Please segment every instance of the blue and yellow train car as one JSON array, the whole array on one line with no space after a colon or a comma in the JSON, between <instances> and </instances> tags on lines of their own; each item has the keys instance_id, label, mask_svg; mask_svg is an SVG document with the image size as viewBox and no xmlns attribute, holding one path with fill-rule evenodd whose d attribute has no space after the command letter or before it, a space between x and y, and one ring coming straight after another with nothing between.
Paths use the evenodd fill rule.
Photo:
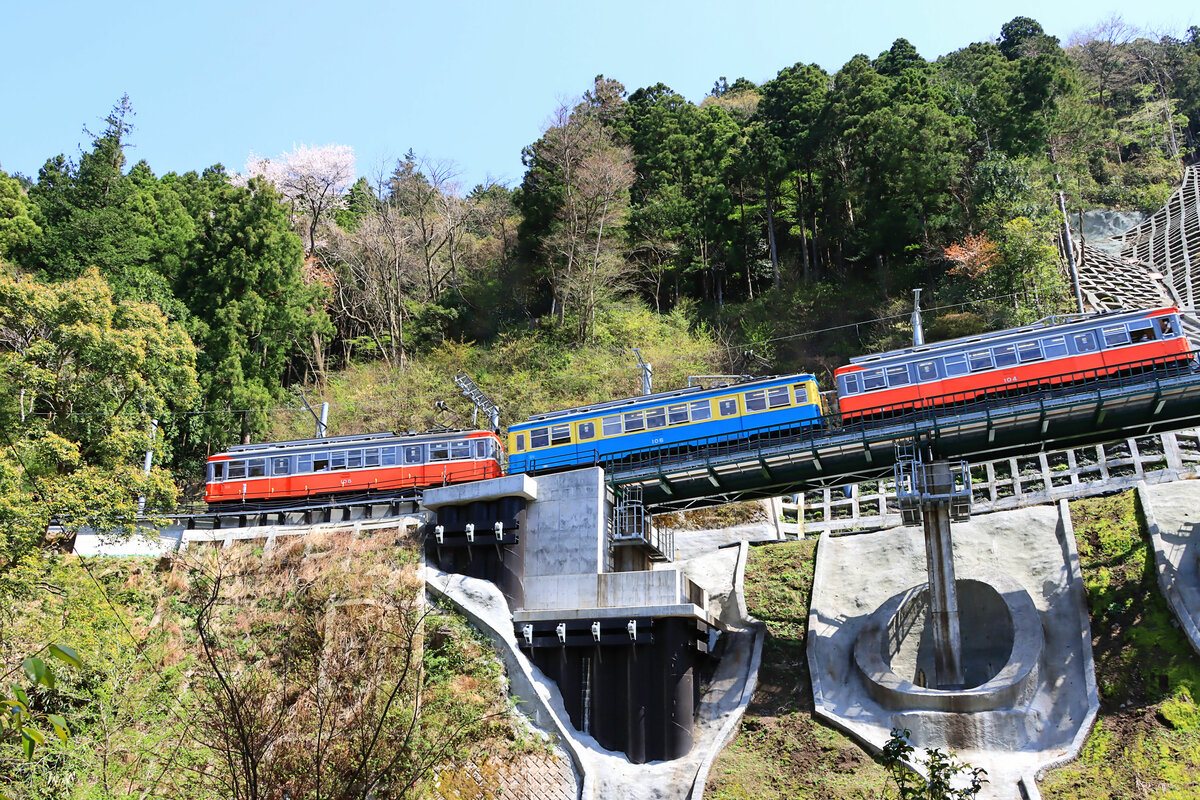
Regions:
<instances>
[{"instance_id":1,"label":"blue and yellow train car","mask_svg":"<svg viewBox=\"0 0 1200 800\"><path fill-rule=\"evenodd\" d=\"M816 423L823 414L816 379L807 373L761 379L713 388L694 387L530 416L528 421L509 426L509 474L547 472L608 463L655 452L696 445L732 442L752 437L760 430L801 430Z\"/></svg>"}]
</instances>

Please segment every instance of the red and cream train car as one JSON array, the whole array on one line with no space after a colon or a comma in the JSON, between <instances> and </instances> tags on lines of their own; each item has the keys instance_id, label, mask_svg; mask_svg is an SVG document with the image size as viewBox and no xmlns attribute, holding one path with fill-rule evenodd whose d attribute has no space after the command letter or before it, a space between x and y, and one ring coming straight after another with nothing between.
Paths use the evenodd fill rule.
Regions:
<instances>
[{"instance_id":1,"label":"red and cream train car","mask_svg":"<svg viewBox=\"0 0 1200 800\"><path fill-rule=\"evenodd\" d=\"M502 450L499 438L493 432L476 430L402 435L383 433L236 446L208 458L205 499L209 504L242 503L271 503L325 496L389 493L501 476Z\"/></svg>"},{"instance_id":2,"label":"red and cream train car","mask_svg":"<svg viewBox=\"0 0 1200 800\"><path fill-rule=\"evenodd\" d=\"M878 414L893 414L913 409L969 400L991 393L1000 393L1015 384L1058 384L1078 379L1069 373L1115 374L1120 371L1165 366L1186 357L1191 347L1183 333L1177 307L1166 307L1148 310L1095 314L1056 324L1052 318L1033 325L850 359L851 363L834 371L842 418L847 421ZM1134 363L1154 359L1161 360L1148 366Z\"/></svg>"}]
</instances>

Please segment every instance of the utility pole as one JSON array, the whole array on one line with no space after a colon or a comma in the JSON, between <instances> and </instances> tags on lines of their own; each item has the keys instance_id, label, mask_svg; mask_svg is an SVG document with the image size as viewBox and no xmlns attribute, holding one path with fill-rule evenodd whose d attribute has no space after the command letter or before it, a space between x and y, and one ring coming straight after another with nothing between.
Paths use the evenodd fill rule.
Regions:
<instances>
[{"instance_id":1,"label":"utility pole","mask_svg":"<svg viewBox=\"0 0 1200 800\"><path fill-rule=\"evenodd\" d=\"M648 395L652 394L652 366L643 359L639 348L631 348L637 359L641 369L642 377L642 395Z\"/></svg>"},{"instance_id":2,"label":"utility pole","mask_svg":"<svg viewBox=\"0 0 1200 800\"><path fill-rule=\"evenodd\" d=\"M157 429L157 420L151 418L149 426L149 443L145 452L144 458L143 471L145 475L149 475L152 467L153 451L153 447ZM145 495L139 495L138 500L138 515L144 514L145 502Z\"/></svg>"},{"instance_id":3,"label":"utility pole","mask_svg":"<svg viewBox=\"0 0 1200 800\"><path fill-rule=\"evenodd\" d=\"M308 402L306 398L301 393L301 399L305 407L313 417L316 423L315 434L315 438L327 438L329 403L324 401L321 405L321 410L319 415L314 410Z\"/></svg>"},{"instance_id":4,"label":"utility pole","mask_svg":"<svg viewBox=\"0 0 1200 800\"><path fill-rule=\"evenodd\" d=\"M925 344L919 303L921 288L913 289L914 295L914 307L912 315L913 337L913 347L919 347Z\"/></svg>"},{"instance_id":5,"label":"utility pole","mask_svg":"<svg viewBox=\"0 0 1200 800\"><path fill-rule=\"evenodd\" d=\"M1070 228L1070 222L1065 201L1065 194L1061 187L1062 183L1060 174L1056 170L1055 179L1059 187L1057 194L1058 206L1063 219L1065 243L1071 280L1077 307L1077 313L1084 314L1084 306Z\"/></svg>"}]
</instances>

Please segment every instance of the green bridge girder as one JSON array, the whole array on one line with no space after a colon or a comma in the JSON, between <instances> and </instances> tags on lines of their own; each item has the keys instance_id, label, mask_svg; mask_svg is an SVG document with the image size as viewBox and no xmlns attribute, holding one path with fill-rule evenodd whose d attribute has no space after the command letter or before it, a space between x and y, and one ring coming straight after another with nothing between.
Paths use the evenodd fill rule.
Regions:
<instances>
[{"instance_id":1,"label":"green bridge girder","mask_svg":"<svg viewBox=\"0 0 1200 800\"><path fill-rule=\"evenodd\" d=\"M736 501L766 498L859 481L891 477L896 445L917 442L929 448L935 458L987 461L1182 429L1200 424L1200 372L1188 370L1172 375L1128 375L1011 398L993 398L951 409L926 409L901 418L843 427L833 415L807 433L748 432L758 441L737 446L726 443L608 468L606 481L619 494L625 486L640 485L645 506L654 513L708 507Z\"/></svg>"}]
</instances>

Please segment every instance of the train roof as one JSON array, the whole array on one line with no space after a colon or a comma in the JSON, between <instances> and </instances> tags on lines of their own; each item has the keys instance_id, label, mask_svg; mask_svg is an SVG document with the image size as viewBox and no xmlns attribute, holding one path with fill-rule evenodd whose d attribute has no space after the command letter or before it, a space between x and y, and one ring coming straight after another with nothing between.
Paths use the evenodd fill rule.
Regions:
<instances>
[{"instance_id":1,"label":"train roof","mask_svg":"<svg viewBox=\"0 0 1200 800\"><path fill-rule=\"evenodd\" d=\"M991 345L999 341L1018 340L1034 334L1040 335L1059 330L1066 332L1096 325L1142 318L1161 312L1178 312L1176 307L1157 307L1130 311L1116 311L1087 314L1059 315L1044 318L1030 325L941 341L930 344L894 350L881 353L852 357L848 366L861 366L923 354L935 355L943 352L969 348L973 345L985 343Z\"/></svg>"},{"instance_id":2,"label":"train roof","mask_svg":"<svg viewBox=\"0 0 1200 800\"><path fill-rule=\"evenodd\" d=\"M273 442L255 443L231 446L227 451L210 456L210 459L225 456L240 456L336 446L350 446L358 444L379 444L395 441L401 443L417 440L424 442L460 438L465 434L469 435L484 434L495 435L488 431L476 429L449 429L439 431L396 433L390 431L384 432Z\"/></svg>"},{"instance_id":3,"label":"train roof","mask_svg":"<svg viewBox=\"0 0 1200 800\"><path fill-rule=\"evenodd\" d=\"M734 383L722 384L712 387L695 386L647 395L641 395L562 410L531 415L526 421L509 426L510 430L523 426L585 414L589 415L626 407L647 405L678 398L688 400L710 393L726 392L731 389L740 391L756 385L782 381L789 382L813 378L810 374L802 374L770 376Z\"/></svg>"}]
</instances>

